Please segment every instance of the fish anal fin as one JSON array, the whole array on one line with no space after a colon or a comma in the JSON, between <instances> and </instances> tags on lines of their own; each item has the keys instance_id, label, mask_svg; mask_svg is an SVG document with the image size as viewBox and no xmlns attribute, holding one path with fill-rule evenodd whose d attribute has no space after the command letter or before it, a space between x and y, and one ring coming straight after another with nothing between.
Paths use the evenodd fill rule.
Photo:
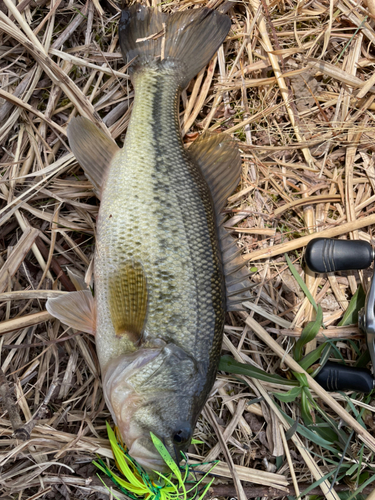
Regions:
<instances>
[{"instance_id":1,"label":"fish anal fin","mask_svg":"<svg viewBox=\"0 0 375 500\"><path fill-rule=\"evenodd\" d=\"M219 223L219 229L218 227L220 249L222 253L222 260L226 289L226 305L228 311L243 310L242 302L251 300L250 288L252 288L252 285L248 278L250 274L246 266L246 262L241 254L240 250L237 246L235 240L223 225L224 216L222 216L218 219Z\"/></svg>"},{"instance_id":2,"label":"fish anal fin","mask_svg":"<svg viewBox=\"0 0 375 500\"><path fill-rule=\"evenodd\" d=\"M113 140L89 120L83 117L76 117L71 120L68 126L67 133L69 144L77 160L82 167L87 177L93 185L96 194L100 199L100 193L109 167L115 155L120 149Z\"/></svg>"},{"instance_id":3,"label":"fish anal fin","mask_svg":"<svg viewBox=\"0 0 375 500\"><path fill-rule=\"evenodd\" d=\"M96 307L94 298L90 290L71 292L55 298L48 299L46 306L47 311L63 323L77 330L95 335L96 327Z\"/></svg>"},{"instance_id":4,"label":"fish anal fin","mask_svg":"<svg viewBox=\"0 0 375 500\"><path fill-rule=\"evenodd\" d=\"M139 261L128 260L120 264L117 270L109 280L109 305L112 322L117 336L127 336L135 344L139 344L141 340L147 313L147 307L148 297L146 276L142 265Z\"/></svg>"}]
</instances>

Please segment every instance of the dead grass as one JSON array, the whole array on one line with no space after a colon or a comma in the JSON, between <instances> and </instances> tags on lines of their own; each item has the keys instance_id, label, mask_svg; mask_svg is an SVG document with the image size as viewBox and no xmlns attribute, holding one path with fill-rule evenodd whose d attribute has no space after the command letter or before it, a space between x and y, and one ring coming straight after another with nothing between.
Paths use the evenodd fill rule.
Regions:
<instances>
[{"instance_id":1,"label":"dead grass","mask_svg":"<svg viewBox=\"0 0 375 500\"><path fill-rule=\"evenodd\" d=\"M91 186L69 150L66 138L66 123L77 114L85 115L121 143L130 118L133 90L117 43L118 1L112 0L113 13L98 1L1 0L0 5L0 287L0 492L3 499L72 498L107 498L107 491L95 476L94 455L112 458L104 423L110 418L104 402L93 338L65 328L45 311L46 298L75 289L67 270L91 274L98 203ZM314 311L289 270L284 255L287 251L316 301L323 307L326 329L305 349L308 353L328 337L346 362L354 365L366 347L357 326L337 327L360 283L367 289L370 271L317 276L303 268L303 249L315 234L372 241L372 228L375 221L374 111L375 17L373 1L337 0L281 0L270 2L250 0L231 7L232 31L218 54L181 95L181 121L186 142L191 142L203 129L227 131L238 139L243 155L243 173L239 190L229 198L228 222L245 256L257 270L252 276L254 297L244 313L227 315L223 353L289 379L292 371L302 371L289 354L304 325L314 317ZM296 496L314 482L312 493L334 500L365 485L362 494L373 491L375 438L374 404L372 396L357 394L328 394L310 381L316 403L338 433L340 442L326 445L317 433L300 426L297 433L292 421L301 421L301 399L282 404L272 394L284 390L280 385L221 372L194 434L203 443L190 448L191 461L221 460L210 496L247 498ZM162 5L165 10L185 9L198 4L218 8L223 0L175 1Z\"/></svg>"}]
</instances>

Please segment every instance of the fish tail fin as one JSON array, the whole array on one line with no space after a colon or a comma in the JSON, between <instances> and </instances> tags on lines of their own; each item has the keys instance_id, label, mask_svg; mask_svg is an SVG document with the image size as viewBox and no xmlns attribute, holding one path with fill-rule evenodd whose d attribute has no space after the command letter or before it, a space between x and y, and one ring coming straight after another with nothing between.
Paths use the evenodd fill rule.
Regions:
<instances>
[{"instance_id":1,"label":"fish tail fin","mask_svg":"<svg viewBox=\"0 0 375 500\"><path fill-rule=\"evenodd\" d=\"M195 9L176 13L169 15L160 12L155 9L136 4L127 9L123 10L119 26L120 47L125 60L129 62L136 58L132 66L133 72L145 66L157 67L160 61L163 67L175 67L181 77L179 82L180 88L185 88L193 77L207 64L223 42L229 31L231 24L229 17L218 12L207 8Z\"/></svg>"}]
</instances>

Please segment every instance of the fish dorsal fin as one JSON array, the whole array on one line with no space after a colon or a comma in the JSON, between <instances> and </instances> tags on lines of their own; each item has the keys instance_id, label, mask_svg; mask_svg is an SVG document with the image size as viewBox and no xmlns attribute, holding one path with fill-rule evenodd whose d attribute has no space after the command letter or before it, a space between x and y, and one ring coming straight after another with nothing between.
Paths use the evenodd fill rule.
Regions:
<instances>
[{"instance_id":1,"label":"fish dorsal fin","mask_svg":"<svg viewBox=\"0 0 375 500\"><path fill-rule=\"evenodd\" d=\"M114 156L120 149L113 140L108 137L105 133L98 128L89 120L83 117L76 117L71 120L67 129L67 134L69 141L69 145L77 160L82 167L87 177L93 185L96 194L100 199L100 193L108 168L111 163Z\"/></svg>"},{"instance_id":2,"label":"fish dorsal fin","mask_svg":"<svg viewBox=\"0 0 375 500\"><path fill-rule=\"evenodd\" d=\"M241 170L241 157L236 143L232 140L230 136L224 133L218 134L211 134L205 133L192 144L188 150L188 153L193 161L199 166L210 189L214 204L217 218L225 205L228 197L233 191L239 183Z\"/></svg>"},{"instance_id":3,"label":"fish dorsal fin","mask_svg":"<svg viewBox=\"0 0 375 500\"><path fill-rule=\"evenodd\" d=\"M128 336L131 341L135 344L139 344L141 340L147 313L147 305L148 297L146 276L142 265L139 261L127 260L119 265L119 267L109 280L109 305L112 322L117 336Z\"/></svg>"},{"instance_id":4,"label":"fish dorsal fin","mask_svg":"<svg viewBox=\"0 0 375 500\"><path fill-rule=\"evenodd\" d=\"M199 166L210 189L214 205L222 259L223 269L225 277L227 311L242 310L241 302L251 299L249 292L250 284L248 280L249 273L246 267L246 262L241 255L241 251L236 245L235 241L230 234L224 227L224 218L221 214L228 197L238 185L241 171L241 159L237 144L225 133L215 135L206 133L193 143L188 152L192 160Z\"/></svg>"},{"instance_id":5,"label":"fish dorsal fin","mask_svg":"<svg viewBox=\"0 0 375 500\"><path fill-rule=\"evenodd\" d=\"M94 298L90 290L80 291L68 293L55 298L48 299L46 306L47 311L63 323L77 330L92 334L94 335L96 330L96 307Z\"/></svg>"}]
</instances>

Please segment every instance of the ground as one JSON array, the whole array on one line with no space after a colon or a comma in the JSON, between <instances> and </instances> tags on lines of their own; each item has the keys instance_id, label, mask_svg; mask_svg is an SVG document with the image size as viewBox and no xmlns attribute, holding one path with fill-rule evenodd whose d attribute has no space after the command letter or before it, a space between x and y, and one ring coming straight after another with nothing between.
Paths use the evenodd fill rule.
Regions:
<instances>
[{"instance_id":1,"label":"ground","mask_svg":"<svg viewBox=\"0 0 375 500\"><path fill-rule=\"evenodd\" d=\"M293 374L303 369L292 363L313 352L302 364L313 375L321 357L340 360L351 366L368 363L365 340L357 325L357 314L373 274L370 269L320 275L307 270L303 258L307 243L317 235L371 242L375 216L374 116L375 12L374 0L303 1L288 0L231 2L178 0L160 4L164 12L204 6L226 10L233 23L228 38L208 67L197 76L182 94L180 120L187 146L204 130L228 132L237 140L244 161L240 186L227 202L228 223L251 272L252 298L243 312L227 314L222 353L250 366L237 375L224 359L214 388L193 436L200 442L189 449L190 460L209 461L220 459L208 497L289 498L310 489L315 498L365 498L373 489L375 440L374 397L352 392L327 394L307 378ZM74 288L69 271L91 279L95 240L95 226L99 205L90 184L68 147L66 128L71 117L82 114L103 127L121 146L131 114L133 91L118 44L119 1L0 0L0 318L0 499L107 498L109 493L96 476L96 468L91 463L97 455L114 466L104 423L111 420L103 399L94 338L63 326L45 311L46 298ZM308 322L315 321L311 337L294 345ZM251 366L261 368L266 374L256 375Z\"/></svg>"}]
</instances>

